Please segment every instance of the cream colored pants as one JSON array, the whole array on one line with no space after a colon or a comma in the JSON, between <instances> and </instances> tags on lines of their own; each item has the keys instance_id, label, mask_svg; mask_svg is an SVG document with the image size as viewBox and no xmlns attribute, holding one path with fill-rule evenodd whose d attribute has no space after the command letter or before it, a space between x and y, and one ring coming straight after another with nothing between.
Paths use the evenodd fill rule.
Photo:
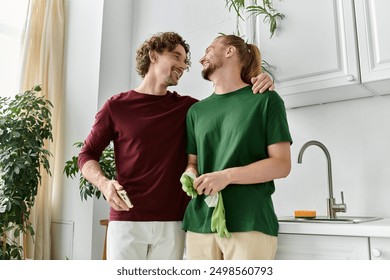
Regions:
<instances>
[{"instance_id":1,"label":"cream colored pants","mask_svg":"<svg viewBox=\"0 0 390 280\"><path fill-rule=\"evenodd\" d=\"M186 259L191 260L270 260L274 259L277 247L277 237L268 235L255 231L249 232L233 232L231 238L222 238L215 234L204 234L191 232L187 232L186 243Z\"/></svg>"},{"instance_id":2,"label":"cream colored pants","mask_svg":"<svg viewBox=\"0 0 390 280\"><path fill-rule=\"evenodd\" d=\"M116 221L110 221L108 226L107 237L107 259L112 260L177 260L183 258L185 238L185 233L181 228L181 222L138 222Z\"/></svg>"}]
</instances>

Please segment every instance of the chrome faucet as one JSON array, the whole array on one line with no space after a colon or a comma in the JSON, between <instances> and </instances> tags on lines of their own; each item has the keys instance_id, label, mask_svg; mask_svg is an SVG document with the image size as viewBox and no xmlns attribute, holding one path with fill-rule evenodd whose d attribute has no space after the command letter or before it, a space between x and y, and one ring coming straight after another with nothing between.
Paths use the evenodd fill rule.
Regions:
<instances>
[{"instance_id":1,"label":"chrome faucet","mask_svg":"<svg viewBox=\"0 0 390 280\"><path fill-rule=\"evenodd\" d=\"M326 147L322 143L318 141L312 140L313 141L309 141L303 145L299 153L298 158L298 163L301 164L302 162L302 158L303 154L307 147L314 145L320 147L324 152L326 156L327 160L328 176L329 194L329 198L327 198L327 217L331 219L335 219L336 217L336 213L339 212L346 212L346 205L344 202L344 196L342 191L341 194L342 204L337 204L333 195L332 173L331 166L331 158L329 152Z\"/></svg>"}]
</instances>

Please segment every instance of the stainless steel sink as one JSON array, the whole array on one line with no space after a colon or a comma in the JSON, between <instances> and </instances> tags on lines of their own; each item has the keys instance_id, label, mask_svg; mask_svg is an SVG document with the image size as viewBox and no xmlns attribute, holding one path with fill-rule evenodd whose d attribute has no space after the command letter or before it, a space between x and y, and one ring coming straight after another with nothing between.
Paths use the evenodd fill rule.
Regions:
<instances>
[{"instance_id":1,"label":"stainless steel sink","mask_svg":"<svg viewBox=\"0 0 390 280\"><path fill-rule=\"evenodd\" d=\"M334 218L329 218L325 216L318 216L314 218L296 218L293 216L288 216L286 217L282 217L278 218L279 222L290 222L311 223L349 223L353 224L374 221L382 219L381 217L377 217L357 216L341 216Z\"/></svg>"}]
</instances>

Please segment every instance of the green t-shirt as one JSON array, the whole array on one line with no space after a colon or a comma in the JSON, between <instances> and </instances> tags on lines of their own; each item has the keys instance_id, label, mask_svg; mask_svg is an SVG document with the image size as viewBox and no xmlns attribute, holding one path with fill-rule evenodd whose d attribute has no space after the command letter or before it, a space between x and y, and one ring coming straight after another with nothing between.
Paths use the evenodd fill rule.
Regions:
<instances>
[{"instance_id":1,"label":"green t-shirt","mask_svg":"<svg viewBox=\"0 0 390 280\"><path fill-rule=\"evenodd\" d=\"M289 130L283 101L275 91L261 94L253 94L250 85L236 91L222 95L214 94L192 106L187 113L187 153L197 155L198 162L198 171L200 175L233 167L244 166L259 160L268 158L267 147L278 142L292 142ZM273 180L265 183L242 185L230 184L222 192L227 228L229 232L259 231L274 236L278 235L278 223L271 197L275 189ZM196 198L192 199L187 207L183 223L183 230L201 233L211 233L211 218L214 207L209 208L204 200L207 196L199 194Z\"/></svg>"}]
</instances>

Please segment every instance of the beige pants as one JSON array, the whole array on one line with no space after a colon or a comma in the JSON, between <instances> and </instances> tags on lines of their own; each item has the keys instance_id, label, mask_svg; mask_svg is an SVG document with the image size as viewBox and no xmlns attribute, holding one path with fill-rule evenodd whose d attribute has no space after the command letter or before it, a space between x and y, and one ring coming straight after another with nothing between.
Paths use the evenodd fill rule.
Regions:
<instances>
[{"instance_id":1,"label":"beige pants","mask_svg":"<svg viewBox=\"0 0 390 280\"><path fill-rule=\"evenodd\" d=\"M116 221L110 221L107 234L107 259L112 260L180 260L183 258L185 239L185 233L181 228L181 222L171 221L173 222L138 222Z\"/></svg>"},{"instance_id":2,"label":"beige pants","mask_svg":"<svg viewBox=\"0 0 390 280\"><path fill-rule=\"evenodd\" d=\"M186 259L191 260L270 260L274 259L277 247L277 237L268 235L255 231L249 232L233 232L231 238L222 238L215 234L203 234L191 232L187 232L186 243Z\"/></svg>"}]
</instances>

